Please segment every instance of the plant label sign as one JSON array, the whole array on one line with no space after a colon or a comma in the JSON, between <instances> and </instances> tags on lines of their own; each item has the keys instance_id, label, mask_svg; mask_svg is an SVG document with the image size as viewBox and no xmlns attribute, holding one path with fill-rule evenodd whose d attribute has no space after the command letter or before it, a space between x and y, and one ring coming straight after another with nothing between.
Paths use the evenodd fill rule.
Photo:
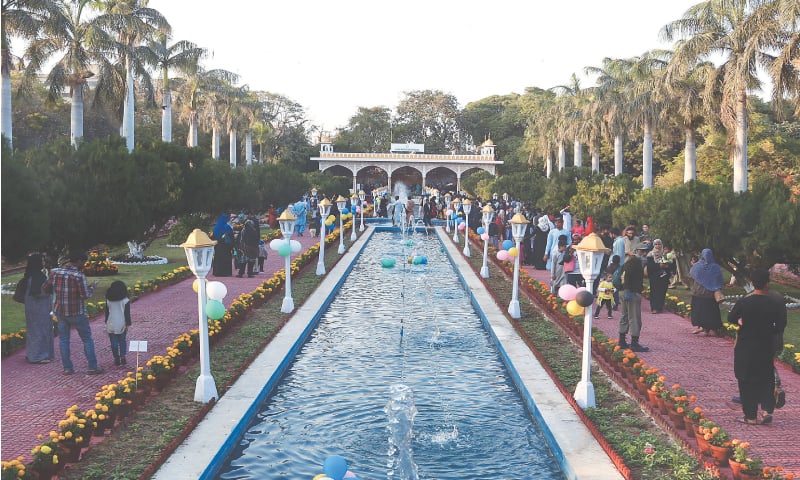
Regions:
<instances>
[{"instance_id":1,"label":"plant label sign","mask_svg":"<svg viewBox=\"0 0 800 480\"><path fill-rule=\"evenodd\" d=\"M129 342L129 347L128 351L131 352L147 352L147 341L133 341L133 340Z\"/></svg>"}]
</instances>

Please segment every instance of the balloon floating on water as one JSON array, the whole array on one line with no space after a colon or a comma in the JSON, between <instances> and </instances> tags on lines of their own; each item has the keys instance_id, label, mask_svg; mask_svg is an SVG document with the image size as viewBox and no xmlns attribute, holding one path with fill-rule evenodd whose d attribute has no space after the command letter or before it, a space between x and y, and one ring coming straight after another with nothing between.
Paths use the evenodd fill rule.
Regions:
<instances>
[{"instance_id":1,"label":"balloon floating on water","mask_svg":"<svg viewBox=\"0 0 800 480\"><path fill-rule=\"evenodd\" d=\"M385 258L381 259L381 266L384 268L392 268L395 266L396 260L395 258Z\"/></svg>"}]
</instances>

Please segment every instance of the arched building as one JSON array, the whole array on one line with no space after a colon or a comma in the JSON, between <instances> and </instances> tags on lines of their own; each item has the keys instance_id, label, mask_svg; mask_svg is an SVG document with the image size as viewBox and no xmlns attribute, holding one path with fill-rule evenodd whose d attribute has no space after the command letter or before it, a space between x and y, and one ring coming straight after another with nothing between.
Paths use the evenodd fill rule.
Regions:
<instances>
[{"instance_id":1,"label":"arched building","mask_svg":"<svg viewBox=\"0 0 800 480\"><path fill-rule=\"evenodd\" d=\"M375 188L379 185L384 186L392 193L395 182L403 182L406 186L432 187L443 191L448 190L460 192L461 178L477 170L484 170L496 176L496 166L504 163L495 159L495 146L490 138L483 143L478 154L456 155L443 155L419 153L425 146L414 144L393 144L393 153L352 153L334 152L330 137L321 137L319 157L311 157L310 161L317 161L321 172L329 171L335 175L351 175L353 179L353 190L357 193L360 184L364 190Z\"/></svg>"}]
</instances>

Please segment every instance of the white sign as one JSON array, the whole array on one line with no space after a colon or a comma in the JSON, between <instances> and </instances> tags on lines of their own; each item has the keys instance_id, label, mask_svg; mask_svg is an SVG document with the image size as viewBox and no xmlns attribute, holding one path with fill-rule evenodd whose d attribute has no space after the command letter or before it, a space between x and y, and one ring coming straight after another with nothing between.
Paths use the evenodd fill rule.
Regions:
<instances>
[{"instance_id":1,"label":"white sign","mask_svg":"<svg viewBox=\"0 0 800 480\"><path fill-rule=\"evenodd\" d=\"M147 341L130 341L129 343L129 347L128 351L133 352L147 352Z\"/></svg>"},{"instance_id":2,"label":"white sign","mask_svg":"<svg viewBox=\"0 0 800 480\"><path fill-rule=\"evenodd\" d=\"M391 143L391 147L390 151L393 153L424 153L424 144L406 143Z\"/></svg>"}]
</instances>

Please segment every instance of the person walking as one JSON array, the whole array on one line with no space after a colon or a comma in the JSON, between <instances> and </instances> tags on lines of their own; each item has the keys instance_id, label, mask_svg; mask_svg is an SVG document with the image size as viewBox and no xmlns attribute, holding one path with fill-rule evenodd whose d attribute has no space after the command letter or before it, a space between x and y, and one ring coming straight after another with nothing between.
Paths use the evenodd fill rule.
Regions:
<instances>
[{"instance_id":1,"label":"person walking","mask_svg":"<svg viewBox=\"0 0 800 480\"><path fill-rule=\"evenodd\" d=\"M657 239L653 241L653 249L646 255L646 266L650 287L650 299L651 313L658 314L662 312L664 307L665 299L669 284L672 268L672 264L668 261L664 252L664 247L661 239Z\"/></svg>"},{"instance_id":2,"label":"person walking","mask_svg":"<svg viewBox=\"0 0 800 480\"><path fill-rule=\"evenodd\" d=\"M707 335L714 331L718 336L722 334L722 324L719 306L713 293L723 288L723 280L720 267L714 260L712 249L706 248L701 253L700 259L692 265L689 276L694 280L691 289L691 323L695 328L691 333L696 334L703 332Z\"/></svg>"},{"instance_id":3,"label":"person walking","mask_svg":"<svg viewBox=\"0 0 800 480\"><path fill-rule=\"evenodd\" d=\"M26 328L26 359L29 363L38 364L50 363L55 357L54 350L53 323L51 317L51 297L41 289L47 279L44 269L44 259L41 254L35 253L28 256L26 266L21 285L25 288L24 301Z\"/></svg>"},{"instance_id":4,"label":"person walking","mask_svg":"<svg viewBox=\"0 0 800 480\"><path fill-rule=\"evenodd\" d=\"M639 343L642 324L641 315L641 293L643 289L644 269L641 260L636 256L632 256L623 264L622 269L621 315L619 323L619 346L623 348L629 348L635 352L649 352L649 347L644 346ZM630 346L625 338L629 332L631 336Z\"/></svg>"},{"instance_id":5,"label":"person walking","mask_svg":"<svg viewBox=\"0 0 800 480\"><path fill-rule=\"evenodd\" d=\"M751 278L754 289L752 293L738 300L733 307L727 317L727 322L739 326L734 347L734 373L737 380L744 417L740 421L751 425L772 423L775 406L775 387L774 356L776 352L775 338L781 338L787 322L787 309L782 299L769 296L769 271L761 269L752 271ZM761 419L757 417L759 404L762 410Z\"/></svg>"},{"instance_id":6,"label":"person walking","mask_svg":"<svg viewBox=\"0 0 800 480\"><path fill-rule=\"evenodd\" d=\"M259 253L259 230L253 218L248 218L245 222L244 226L241 231L238 239L242 257L239 262L237 277L242 278L246 267L248 277L255 277L254 269Z\"/></svg>"},{"instance_id":7,"label":"person walking","mask_svg":"<svg viewBox=\"0 0 800 480\"><path fill-rule=\"evenodd\" d=\"M221 214L218 218L212 232L212 236L217 242L214 248L214 256L212 260L212 267L213 275L219 277L228 277L232 275L232 256L234 237L234 231L229 222L230 218L230 214Z\"/></svg>"},{"instance_id":8,"label":"person walking","mask_svg":"<svg viewBox=\"0 0 800 480\"><path fill-rule=\"evenodd\" d=\"M105 316L106 330L108 334L115 365L126 365L127 343L126 337L128 327L131 326L130 301L127 294L127 287L125 283L119 280L115 280L108 288L106 294Z\"/></svg>"},{"instance_id":9,"label":"person walking","mask_svg":"<svg viewBox=\"0 0 800 480\"><path fill-rule=\"evenodd\" d=\"M81 270L88 256L82 252L73 252L68 255L68 261L64 267L52 269L49 277L42 286L42 290L49 294L54 294L53 310L58 320L59 341L60 351L64 375L71 375L75 373L70 350L70 335L72 326L76 329L82 341L85 355L88 365L88 375L96 375L105 372L98 364L95 352L95 346L86 312L84 303L93 293L98 281L88 284L86 277Z\"/></svg>"}]
</instances>

